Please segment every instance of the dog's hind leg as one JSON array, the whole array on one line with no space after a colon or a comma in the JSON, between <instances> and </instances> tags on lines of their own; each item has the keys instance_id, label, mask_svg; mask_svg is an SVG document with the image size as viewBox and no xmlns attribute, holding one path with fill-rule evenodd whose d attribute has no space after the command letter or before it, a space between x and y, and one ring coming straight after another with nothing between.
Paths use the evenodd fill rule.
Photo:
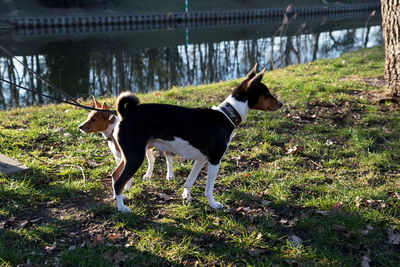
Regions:
<instances>
[{"instance_id":1,"label":"dog's hind leg","mask_svg":"<svg viewBox=\"0 0 400 267\"><path fill-rule=\"evenodd\" d=\"M190 173L184 185L184 192L182 193L182 197L184 200L191 201L192 199L190 195L190 192L193 185L200 172L203 167L205 163L205 160L195 160L194 164Z\"/></svg>"},{"instance_id":2,"label":"dog's hind leg","mask_svg":"<svg viewBox=\"0 0 400 267\"><path fill-rule=\"evenodd\" d=\"M170 181L172 181L174 180L173 165L173 161L171 153L167 151L164 151L163 153L165 157L167 165L167 172L166 179Z\"/></svg>"},{"instance_id":3,"label":"dog's hind leg","mask_svg":"<svg viewBox=\"0 0 400 267\"><path fill-rule=\"evenodd\" d=\"M209 162L208 163L207 180L206 184L205 195L208 198L210 206L215 209L219 209L224 208L222 204L218 202L216 202L213 196L214 185L219 169L220 164L214 165Z\"/></svg>"},{"instance_id":4,"label":"dog's hind leg","mask_svg":"<svg viewBox=\"0 0 400 267\"><path fill-rule=\"evenodd\" d=\"M132 176L126 184L124 188L124 192L129 190L131 187L133 181L133 177Z\"/></svg>"},{"instance_id":5,"label":"dog's hind leg","mask_svg":"<svg viewBox=\"0 0 400 267\"><path fill-rule=\"evenodd\" d=\"M116 195L117 204L118 206L118 210L124 212L130 212L130 209L124 205L122 192L125 185L129 180L134 175L141 165L144 159L145 148L136 147L124 152L125 165L119 177L114 177L113 175L114 181L113 187Z\"/></svg>"},{"instance_id":6,"label":"dog's hind leg","mask_svg":"<svg viewBox=\"0 0 400 267\"><path fill-rule=\"evenodd\" d=\"M143 179L150 179L152 175L153 172L155 159L153 153L153 148L147 148L146 151L146 155L148 163L148 166L147 171L143 177Z\"/></svg>"}]
</instances>

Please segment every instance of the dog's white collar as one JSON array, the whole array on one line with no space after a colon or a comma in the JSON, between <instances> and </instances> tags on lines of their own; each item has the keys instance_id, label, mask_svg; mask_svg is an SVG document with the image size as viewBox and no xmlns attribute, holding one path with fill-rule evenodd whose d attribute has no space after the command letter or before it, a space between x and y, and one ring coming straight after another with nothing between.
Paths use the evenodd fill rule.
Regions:
<instances>
[{"instance_id":1,"label":"dog's white collar","mask_svg":"<svg viewBox=\"0 0 400 267\"><path fill-rule=\"evenodd\" d=\"M232 95L230 95L217 107L213 106L212 109L217 110L224 114L235 127L236 127L238 123L235 123L222 109L228 103L233 107L240 116L241 117L241 121L244 121L246 116L249 111L250 110L248 106L247 101L244 102L236 100Z\"/></svg>"},{"instance_id":2,"label":"dog's white collar","mask_svg":"<svg viewBox=\"0 0 400 267\"><path fill-rule=\"evenodd\" d=\"M215 109L219 111L224 114L227 119L232 123L234 127L237 127L242 121L241 115L239 113L233 106L233 105L228 102L224 102L224 104L222 104L217 107L212 107Z\"/></svg>"}]
</instances>

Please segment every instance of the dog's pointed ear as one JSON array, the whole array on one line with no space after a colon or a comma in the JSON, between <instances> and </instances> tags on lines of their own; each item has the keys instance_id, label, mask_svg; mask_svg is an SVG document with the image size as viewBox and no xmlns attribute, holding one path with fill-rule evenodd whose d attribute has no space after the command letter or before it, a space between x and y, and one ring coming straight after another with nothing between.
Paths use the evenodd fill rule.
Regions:
<instances>
[{"instance_id":1,"label":"dog's pointed ear","mask_svg":"<svg viewBox=\"0 0 400 267\"><path fill-rule=\"evenodd\" d=\"M240 88L244 89L242 90L247 90L250 84L250 80L255 77L256 71L257 71L258 63L256 63L252 69L249 72L244 79L239 87ZM235 87L232 91L236 89Z\"/></svg>"},{"instance_id":2,"label":"dog's pointed ear","mask_svg":"<svg viewBox=\"0 0 400 267\"><path fill-rule=\"evenodd\" d=\"M101 108L101 105L96 99L94 95L93 98L94 107L99 108Z\"/></svg>"},{"instance_id":3,"label":"dog's pointed ear","mask_svg":"<svg viewBox=\"0 0 400 267\"><path fill-rule=\"evenodd\" d=\"M246 76L246 79L252 79L255 75L257 71L257 68L258 64L257 62L254 66L249 72Z\"/></svg>"},{"instance_id":4,"label":"dog's pointed ear","mask_svg":"<svg viewBox=\"0 0 400 267\"><path fill-rule=\"evenodd\" d=\"M93 95L93 99L89 104L91 108L95 108L96 107L95 102L94 96Z\"/></svg>"},{"instance_id":5,"label":"dog's pointed ear","mask_svg":"<svg viewBox=\"0 0 400 267\"><path fill-rule=\"evenodd\" d=\"M104 101L101 107L102 110L109 110L109 107L108 106Z\"/></svg>"},{"instance_id":6,"label":"dog's pointed ear","mask_svg":"<svg viewBox=\"0 0 400 267\"><path fill-rule=\"evenodd\" d=\"M263 68L262 70L249 81L249 87L253 86L257 84L261 83L263 76L266 70L266 68Z\"/></svg>"}]
</instances>

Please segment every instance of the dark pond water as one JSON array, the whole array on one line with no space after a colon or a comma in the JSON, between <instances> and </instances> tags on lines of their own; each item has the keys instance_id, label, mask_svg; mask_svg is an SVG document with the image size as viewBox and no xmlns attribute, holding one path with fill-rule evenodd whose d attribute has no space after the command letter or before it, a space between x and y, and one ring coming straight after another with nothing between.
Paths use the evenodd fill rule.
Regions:
<instances>
[{"instance_id":1,"label":"dark pond water","mask_svg":"<svg viewBox=\"0 0 400 267\"><path fill-rule=\"evenodd\" d=\"M87 29L81 32L65 30L59 32L22 30L0 35L0 43L30 67L73 96L86 98L90 96L117 95L120 91L149 92L156 90L167 90L175 86L196 85L243 77L256 62L270 70L294 64L302 63L324 58L334 58L345 52L383 44L380 16L369 17L367 13L356 17L328 20L326 19L290 22L285 25L278 23L248 23L242 26L238 25L217 27L148 29L134 30L109 30ZM0 76L5 79L14 81L18 84L51 96L60 97L57 93L50 89L42 82L22 68L19 64L0 53ZM29 92L24 91L0 82L0 110L12 107L48 103L50 100Z\"/></svg>"}]
</instances>

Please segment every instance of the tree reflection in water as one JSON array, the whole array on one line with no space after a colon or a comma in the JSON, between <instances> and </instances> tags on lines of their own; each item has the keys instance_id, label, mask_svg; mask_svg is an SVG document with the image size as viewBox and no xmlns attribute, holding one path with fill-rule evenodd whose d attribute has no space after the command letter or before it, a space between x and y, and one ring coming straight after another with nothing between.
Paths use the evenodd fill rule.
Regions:
<instances>
[{"instance_id":1,"label":"tree reflection in water","mask_svg":"<svg viewBox=\"0 0 400 267\"><path fill-rule=\"evenodd\" d=\"M292 27L292 32L286 28L268 25L264 27L260 26L256 30L251 26L236 29L231 36L223 31L211 31L203 30L201 34L189 28L189 44L185 45L179 30L156 39L158 33L147 39L129 37L128 32L124 40L124 33L118 35L104 38L86 36L72 39L41 42L37 50L29 50L29 41L10 41L15 55L34 70L75 97L115 95L122 91L149 92L156 90L166 90L174 86L193 85L203 84L238 78L244 76L249 67L258 62L260 66L265 66L270 70L323 58L334 58L345 52L378 45L383 42L380 22L376 22L374 26L355 26L345 29L317 30L306 27L306 22ZM51 96L60 97L57 93L50 89L40 80L30 74L15 62L5 57L0 57L0 75L4 78L26 87ZM0 109L46 103L51 101L37 94L24 91L0 82ZM149 31L138 36L152 36Z\"/></svg>"}]
</instances>

